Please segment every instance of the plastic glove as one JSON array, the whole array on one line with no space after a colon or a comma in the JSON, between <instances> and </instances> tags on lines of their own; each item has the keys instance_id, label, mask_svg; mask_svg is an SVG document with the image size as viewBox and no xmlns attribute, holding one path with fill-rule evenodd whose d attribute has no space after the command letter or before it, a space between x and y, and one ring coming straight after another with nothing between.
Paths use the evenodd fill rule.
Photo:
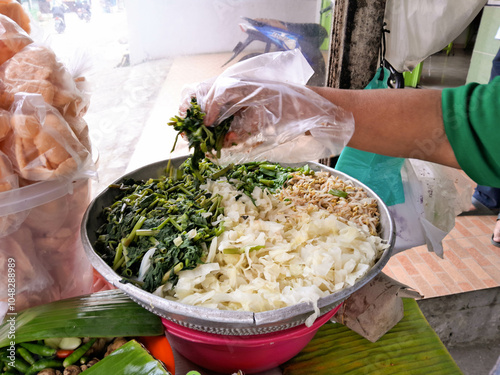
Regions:
<instances>
[{"instance_id":1,"label":"plastic glove","mask_svg":"<svg viewBox=\"0 0 500 375\"><path fill-rule=\"evenodd\" d=\"M297 64L297 59L304 59L301 54L292 55L281 52L277 55L278 63L267 54L236 64L214 79L203 82L185 91L181 113L186 110L186 105L192 97L196 98L202 109L206 114L205 125L216 125L234 115L229 132L226 137L222 158L222 162L241 162L257 160L266 160L280 162L302 162L339 154L352 136L354 129L354 121L351 114L338 107L302 84L291 83L287 76L293 75L294 67L301 67L302 61ZM276 80L266 79L275 76ZM265 78L257 79L260 75Z\"/></svg>"}]
</instances>

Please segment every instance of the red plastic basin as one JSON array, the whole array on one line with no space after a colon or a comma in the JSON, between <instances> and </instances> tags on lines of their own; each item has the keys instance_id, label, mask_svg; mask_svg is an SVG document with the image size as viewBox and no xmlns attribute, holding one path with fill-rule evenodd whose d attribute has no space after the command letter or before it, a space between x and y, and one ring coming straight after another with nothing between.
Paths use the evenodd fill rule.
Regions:
<instances>
[{"instance_id":1,"label":"red plastic basin","mask_svg":"<svg viewBox=\"0 0 500 375\"><path fill-rule=\"evenodd\" d=\"M308 343L314 336L320 327L327 322L339 309L341 305L317 319L310 328L304 324L281 331L265 334L242 336L221 335L190 329L162 318L168 339L175 350L195 364L210 370L226 373L231 373L241 370L248 374L269 370L282 364L297 355Z\"/></svg>"}]
</instances>

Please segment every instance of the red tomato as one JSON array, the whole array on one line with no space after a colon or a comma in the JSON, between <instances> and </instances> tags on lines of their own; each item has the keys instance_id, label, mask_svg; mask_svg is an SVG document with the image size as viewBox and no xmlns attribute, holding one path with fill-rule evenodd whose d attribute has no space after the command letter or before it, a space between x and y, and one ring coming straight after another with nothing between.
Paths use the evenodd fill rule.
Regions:
<instances>
[{"instance_id":1,"label":"red tomato","mask_svg":"<svg viewBox=\"0 0 500 375\"><path fill-rule=\"evenodd\" d=\"M164 334L159 336L153 336L141 337L137 340L142 343L151 354L155 358L163 362L167 369L171 374L175 374L175 368L174 357L172 349L168 340Z\"/></svg>"},{"instance_id":2,"label":"red tomato","mask_svg":"<svg viewBox=\"0 0 500 375\"><path fill-rule=\"evenodd\" d=\"M56 357L61 358L65 358L67 357L74 352L74 350L70 350L59 349L56 353Z\"/></svg>"}]
</instances>

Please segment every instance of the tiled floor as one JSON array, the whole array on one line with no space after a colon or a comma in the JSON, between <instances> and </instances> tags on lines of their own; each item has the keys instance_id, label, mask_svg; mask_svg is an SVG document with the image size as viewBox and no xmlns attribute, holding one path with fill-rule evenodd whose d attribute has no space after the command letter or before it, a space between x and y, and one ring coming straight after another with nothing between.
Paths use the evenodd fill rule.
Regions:
<instances>
[{"instance_id":1,"label":"tiled floor","mask_svg":"<svg viewBox=\"0 0 500 375\"><path fill-rule=\"evenodd\" d=\"M383 270L387 275L411 287L427 298L464 292L499 286L500 282L500 249L490 243L493 228L496 220L496 216L464 216L456 218L456 224L454 228L443 241L444 254L442 259L435 254L428 251L426 246L421 246L404 251L393 256Z\"/></svg>"}]
</instances>

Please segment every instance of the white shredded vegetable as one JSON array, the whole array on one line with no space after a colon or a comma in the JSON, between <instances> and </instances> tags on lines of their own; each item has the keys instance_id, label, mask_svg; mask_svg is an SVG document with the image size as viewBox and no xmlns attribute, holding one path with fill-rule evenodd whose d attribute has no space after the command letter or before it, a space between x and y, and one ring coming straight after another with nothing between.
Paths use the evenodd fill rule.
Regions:
<instances>
[{"instance_id":1,"label":"white shredded vegetable","mask_svg":"<svg viewBox=\"0 0 500 375\"><path fill-rule=\"evenodd\" d=\"M153 247L146 252L141 262L138 275L138 281L144 281L144 278L151 265L151 258L156 250L157 249Z\"/></svg>"},{"instance_id":2,"label":"white shredded vegetable","mask_svg":"<svg viewBox=\"0 0 500 375\"><path fill-rule=\"evenodd\" d=\"M161 294L167 298L172 298L182 303L224 310L239 310L259 312L281 308L303 302L313 303L316 312L307 321L311 325L318 313L317 299L352 285L368 271L387 246L380 237L371 234L370 221L366 224L358 220L354 222L337 216L327 209L318 205L314 208L300 209L288 199L271 194L258 188L254 189L252 196L256 204L247 196L243 195L224 179L216 181L208 181L202 188L215 195L221 195L225 214L217 219L224 222L224 231L218 238L214 238L208 250L206 262L195 269L178 272L179 280L172 290L161 289ZM367 206L366 197L362 197L361 204Z\"/></svg>"}]
</instances>

